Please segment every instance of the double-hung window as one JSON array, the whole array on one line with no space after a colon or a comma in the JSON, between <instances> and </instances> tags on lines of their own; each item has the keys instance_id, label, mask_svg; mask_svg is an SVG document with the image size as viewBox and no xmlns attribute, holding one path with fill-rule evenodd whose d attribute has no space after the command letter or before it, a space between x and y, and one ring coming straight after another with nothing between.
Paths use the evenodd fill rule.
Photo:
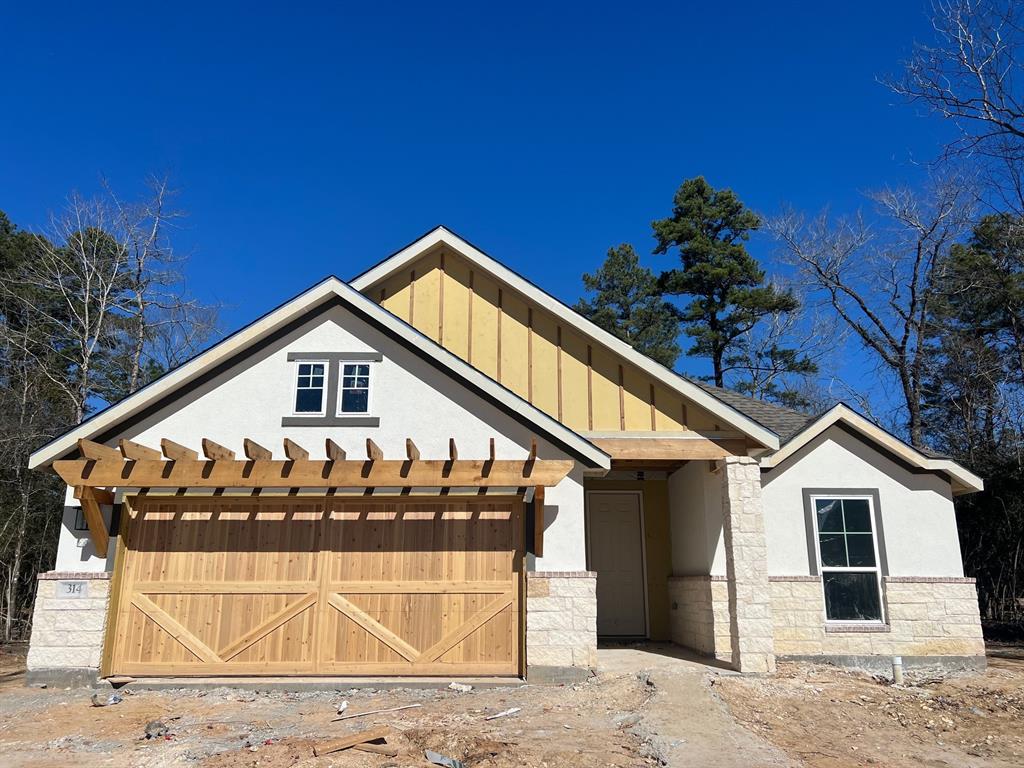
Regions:
<instances>
[{"instance_id":1,"label":"double-hung window","mask_svg":"<svg viewBox=\"0 0 1024 768\"><path fill-rule=\"evenodd\" d=\"M324 413L327 367L326 362L310 362L302 361L297 364L297 380L294 412L298 414L320 415Z\"/></svg>"},{"instance_id":2,"label":"double-hung window","mask_svg":"<svg viewBox=\"0 0 1024 768\"><path fill-rule=\"evenodd\" d=\"M342 372L338 408L340 414L365 414L369 412L370 376L371 367L369 363L351 363L341 362Z\"/></svg>"},{"instance_id":3,"label":"double-hung window","mask_svg":"<svg viewBox=\"0 0 1024 768\"><path fill-rule=\"evenodd\" d=\"M878 545L874 526L873 501L871 497L827 497L817 496L811 498L814 512L815 536L824 591L826 620L842 622L879 622L883 621Z\"/></svg>"}]
</instances>

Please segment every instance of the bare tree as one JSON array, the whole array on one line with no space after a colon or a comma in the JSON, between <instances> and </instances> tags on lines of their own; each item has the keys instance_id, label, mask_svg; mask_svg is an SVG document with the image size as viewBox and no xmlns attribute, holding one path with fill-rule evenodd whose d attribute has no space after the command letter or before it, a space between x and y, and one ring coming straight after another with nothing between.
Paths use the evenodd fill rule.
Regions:
<instances>
[{"instance_id":1,"label":"bare tree","mask_svg":"<svg viewBox=\"0 0 1024 768\"><path fill-rule=\"evenodd\" d=\"M826 212L809 221L791 210L769 223L769 229L784 244L790 261L799 269L810 288L823 297L854 335L897 381L906 411L906 429L912 443L921 448L924 444L922 401L926 382L927 342L930 334L929 309L934 298L936 273L947 250L967 230L973 211L971 189L960 176L934 180L925 193L914 193L907 189L887 189L871 195L878 207L882 222L874 229L861 216L833 221Z\"/></svg>"},{"instance_id":2,"label":"bare tree","mask_svg":"<svg viewBox=\"0 0 1024 768\"><path fill-rule=\"evenodd\" d=\"M723 371L732 382L731 386L757 399L775 401L783 405L813 412L820 411L821 399L813 383L822 366L835 349L845 330L833 315L817 312L807 312L809 304L799 285L778 285L776 290L795 296L799 302L800 311L772 313L737 342L735 350L727 357Z\"/></svg>"},{"instance_id":3,"label":"bare tree","mask_svg":"<svg viewBox=\"0 0 1024 768\"><path fill-rule=\"evenodd\" d=\"M120 308L125 316L122 327L127 352L118 359L124 365L123 390L110 393L115 396L130 394L146 383L147 374L176 366L193 355L217 332L217 308L204 306L188 293L180 267L185 260L174 252L167 232L183 214L169 206L175 195L166 177L151 177L148 182L149 196L136 203L124 203L108 185L104 185L117 221L117 229L125 239L128 256L124 295Z\"/></svg>"},{"instance_id":4,"label":"bare tree","mask_svg":"<svg viewBox=\"0 0 1024 768\"><path fill-rule=\"evenodd\" d=\"M25 314L33 316L56 341L44 353L30 344L22 348L25 353L35 356L40 368L63 393L71 405L76 424L84 419L90 399L96 395L97 360L105 348L104 340L111 332L122 297L131 244L128 234L118 230L118 220L104 203L73 194L60 214L52 216L48 234L35 236L38 255L2 284L8 298L20 304Z\"/></svg>"},{"instance_id":5,"label":"bare tree","mask_svg":"<svg viewBox=\"0 0 1024 768\"><path fill-rule=\"evenodd\" d=\"M916 44L912 57L904 65L903 76L882 81L893 91L955 123L961 136L947 148L947 154L968 154L994 161L987 164L996 187L1018 212L1024 209L1024 46L1024 6L1018 0L937 0L932 6L933 44Z\"/></svg>"}]
</instances>

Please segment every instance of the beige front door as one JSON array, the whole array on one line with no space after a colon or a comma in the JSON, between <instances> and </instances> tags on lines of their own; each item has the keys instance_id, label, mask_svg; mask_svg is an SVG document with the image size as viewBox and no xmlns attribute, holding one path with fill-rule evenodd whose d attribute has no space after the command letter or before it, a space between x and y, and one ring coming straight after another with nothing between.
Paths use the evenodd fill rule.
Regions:
<instances>
[{"instance_id":1,"label":"beige front door","mask_svg":"<svg viewBox=\"0 0 1024 768\"><path fill-rule=\"evenodd\" d=\"M647 633L647 612L646 605L644 536L640 493L630 492L590 492L587 496L587 534L589 569L597 572L597 630L600 637L645 637Z\"/></svg>"}]
</instances>

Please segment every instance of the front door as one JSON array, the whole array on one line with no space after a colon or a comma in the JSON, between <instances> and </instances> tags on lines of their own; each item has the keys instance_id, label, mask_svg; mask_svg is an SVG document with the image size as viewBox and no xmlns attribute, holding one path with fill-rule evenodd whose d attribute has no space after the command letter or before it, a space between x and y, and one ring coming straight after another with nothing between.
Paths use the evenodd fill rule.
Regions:
<instances>
[{"instance_id":1,"label":"front door","mask_svg":"<svg viewBox=\"0 0 1024 768\"><path fill-rule=\"evenodd\" d=\"M633 492L594 492L588 493L587 528L589 569L597 572L597 632L600 637L645 637L647 633L647 622L643 528L640 494Z\"/></svg>"}]
</instances>

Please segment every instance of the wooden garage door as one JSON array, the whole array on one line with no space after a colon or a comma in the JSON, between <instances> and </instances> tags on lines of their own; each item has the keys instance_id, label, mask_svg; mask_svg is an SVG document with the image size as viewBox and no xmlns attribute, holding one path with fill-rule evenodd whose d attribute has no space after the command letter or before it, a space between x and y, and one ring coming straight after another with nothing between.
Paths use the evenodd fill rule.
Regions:
<instances>
[{"instance_id":1,"label":"wooden garage door","mask_svg":"<svg viewBox=\"0 0 1024 768\"><path fill-rule=\"evenodd\" d=\"M112 631L110 673L136 675L283 675L287 674L372 675L520 675L520 590L522 578L522 501L516 498L355 500L338 498L242 500L138 497L133 505L125 504Z\"/></svg>"}]
</instances>

